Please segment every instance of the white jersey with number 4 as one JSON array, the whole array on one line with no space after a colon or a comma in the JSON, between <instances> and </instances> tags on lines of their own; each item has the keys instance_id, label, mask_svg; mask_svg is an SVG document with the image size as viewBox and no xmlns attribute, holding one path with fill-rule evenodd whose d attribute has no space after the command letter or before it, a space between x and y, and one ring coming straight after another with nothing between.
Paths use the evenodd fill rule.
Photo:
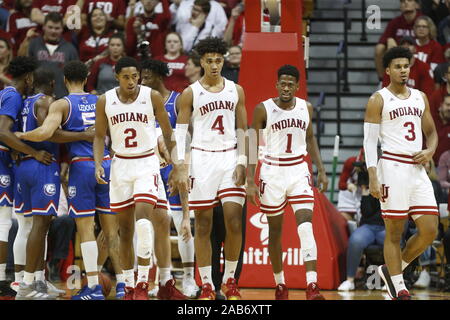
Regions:
<instances>
[{"instance_id":1,"label":"white jersey with number 4","mask_svg":"<svg viewBox=\"0 0 450 320\"><path fill-rule=\"evenodd\" d=\"M381 149L385 152L407 155L412 155L422 150L422 118L425 108L425 103L422 95L420 91L415 89L409 88L410 93L409 97L405 99L401 99L397 97L385 87L377 92L383 97L383 105L379 136L381 143Z\"/></svg>"},{"instance_id":2,"label":"white jersey with number 4","mask_svg":"<svg viewBox=\"0 0 450 320\"><path fill-rule=\"evenodd\" d=\"M154 148L157 143L157 137L154 112L151 100L151 88L144 86L140 86L139 93L135 101L127 104L120 101L117 94L118 88L113 88L105 93L106 100L105 111L108 121L112 144L112 148L118 155L130 155L130 156L142 154Z\"/></svg>"},{"instance_id":3,"label":"white jersey with number 4","mask_svg":"<svg viewBox=\"0 0 450 320\"><path fill-rule=\"evenodd\" d=\"M310 117L307 105L305 100L299 98L295 98L295 107L289 110L285 110L277 106L273 99L269 99L263 102L266 112L266 127L265 134L266 144L265 155L270 157L279 158L284 158L297 157L302 155L306 155L306 139L307 129L310 121Z\"/></svg>"},{"instance_id":4,"label":"white jersey with number 4","mask_svg":"<svg viewBox=\"0 0 450 320\"><path fill-rule=\"evenodd\" d=\"M193 110L192 114L193 132L192 147L212 151L228 149L235 147L237 143L236 130L236 107L239 99L237 89L235 83L224 78L224 88L220 92L214 93L207 90L197 81L190 85L193 93Z\"/></svg>"}]
</instances>

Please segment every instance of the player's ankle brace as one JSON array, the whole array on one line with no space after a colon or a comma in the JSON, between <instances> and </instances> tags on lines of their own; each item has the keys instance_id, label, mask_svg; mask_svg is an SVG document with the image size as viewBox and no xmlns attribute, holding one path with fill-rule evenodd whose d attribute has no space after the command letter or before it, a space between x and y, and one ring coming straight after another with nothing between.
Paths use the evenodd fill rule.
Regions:
<instances>
[{"instance_id":1,"label":"player's ankle brace","mask_svg":"<svg viewBox=\"0 0 450 320\"><path fill-rule=\"evenodd\" d=\"M317 248L313 233L312 222L304 222L299 225L297 229L298 233L301 243L301 255L302 261L306 261L305 262L317 260Z\"/></svg>"},{"instance_id":2,"label":"player's ankle brace","mask_svg":"<svg viewBox=\"0 0 450 320\"><path fill-rule=\"evenodd\" d=\"M12 209L11 207L1 206L0 209L0 241L3 242L8 242L8 239L9 231L11 227L12 223L11 219L12 213Z\"/></svg>"},{"instance_id":3,"label":"player's ankle brace","mask_svg":"<svg viewBox=\"0 0 450 320\"><path fill-rule=\"evenodd\" d=\"M152 232L151 227L151 222L147 219L141 219L136 222L137 242L137 256L144 259L148 259L151 257L152 245L152 241L151 236Z\"/></svg>"}]
</instances>

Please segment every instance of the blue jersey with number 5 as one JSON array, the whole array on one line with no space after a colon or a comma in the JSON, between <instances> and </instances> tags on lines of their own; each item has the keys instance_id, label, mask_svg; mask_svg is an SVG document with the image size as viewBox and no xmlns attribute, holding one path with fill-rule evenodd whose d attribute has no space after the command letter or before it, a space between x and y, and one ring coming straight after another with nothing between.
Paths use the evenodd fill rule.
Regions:
<instances>
[{"instance_id":1,"label":"blue jersey with number 5","mask_svg":"<svg viewBox=\"0 0 450 320\"><path fill-rule=\"evenodd\" d=\"M69 102L69 113L66 119L62 125L63 130L70 131L79 132L87 130L90 127L95 125L95 115L96 103L99 98L95 95L86 93L80 93L76 94L70 94L63 98ZM70 158L77 157L89 157L93 158L93 143L86 141L77 141L66 144L69 150L69 154ZM107 150L105 149L104 155L108 154Z\"/></svg>"}]
</instances>

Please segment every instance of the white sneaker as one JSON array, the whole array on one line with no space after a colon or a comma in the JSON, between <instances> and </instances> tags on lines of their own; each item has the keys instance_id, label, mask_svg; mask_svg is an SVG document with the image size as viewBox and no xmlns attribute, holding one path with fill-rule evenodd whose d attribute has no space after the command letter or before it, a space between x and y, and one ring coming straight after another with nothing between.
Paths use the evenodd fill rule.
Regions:
<instances>
[{"instance_id":1,"label":"white sneaker","mask_svg":"<svg viewBox=\"0 0 450 320\"><path fill-rule=\"evenodd\" d=\"M417 288L421 288L423 289L428 288L429 284L430 286L431 278L429 274L426 270L423 270L420 274L418 279L414 284L413 286Z\"/></svg>"},{"instance_id":2,"label":"white sneaker","mask_svg":"<svg viewBox=\"0 0 450 320\"><path fill-rule=\"evenodd\" d=\"M154 285L156 286L152 289L148 291L148 297L155 298L157 297L157 294L159 290L159 286L158 285Z\"/></svg>"},{"instance_id":3,"label":"white sneaker","mask_svg":"<svg viewBox=\"0 0 450 320\"><path fill-rule=\"evenodd\" d=\"M355 290L355 287L354 282L347 280L346 280L338 287L338 291L350 291Z\"/></svg>"},{"instance_id":4,"label":"white sneaker","mask_svg":"<svg viewBox=\"0 0 450 320\"><path fill-rule=\"evenodd\" d=\"M18 292L20 284L19 282L13 282L10 284L10 288L15 291Z\"/></svg>"},{"instance_id":5,"label":"white sneaker","mask_svg":"<svg viewBox=\"0 0 450 320\"><path fill-rule=\"evenodd\" d=\"M59 296L64 296L66 294L65 290L62 290L55 287L51 282L47 280L46 282L48 290L48 294L50 295Z\"/></svg>"},{"instance_id":6,"label":"white sneaker","mask_svg":"<svg viewBox=\"0 0 450 320\"><path fill-rule=\"evenodd\" d=\"M183 279L183 286L182 284L183 290L183 294L189 298L196 298L199 290L198 286L197 286L195 281L193 278Z\"/></svg>"}]
</instances>

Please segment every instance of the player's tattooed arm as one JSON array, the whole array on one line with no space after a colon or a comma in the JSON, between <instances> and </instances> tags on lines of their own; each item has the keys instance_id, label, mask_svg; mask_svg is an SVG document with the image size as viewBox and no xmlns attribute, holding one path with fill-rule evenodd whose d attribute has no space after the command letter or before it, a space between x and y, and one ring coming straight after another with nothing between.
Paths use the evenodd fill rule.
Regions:
<instances>
[{"instance_id":1,"label":"player's tattooed arm","mask_svg":"<svg viewBox=\"0 0 450 320\"><path fill-rule=\"evenodd\" d=\"M369 191L372 196L380 200L382 194L381 187L377 175L377 170L376 166L368 165L374 161L369 159L371 157L377 158L377 138L370 138L373 134L374 137L378 135L378 133L372 131L376 130L381 122L381 117L383 105L383 99L379 93L374 93L369 99L366 108L364 123L365 128L364 139L364 149L365 153L366 163L368 167L369 181Z\"/></svg>"},{"instance_id":2,"label":"player's tattooed arm","mask_svg":"<svg viewBox=\"0 0 450 320\"><path fill-rule=\"evenodd\" d=\"M306 143L307 151L310 155L313 162L316 166L318 170L318 177L317 175L319 191L323 192L327 191L328 185L328 180L324 166L321 158L319 149L316 138L315 138L312 125L313 107L311 103L307 102L307 106L309 114L310 120L307 130L306 139Z\"/></svg>"},{"instance_id":3,"label":"player's tattooed arm","mask_svg":"<svg viewBox=\"0 0 450 320\"><path fill-rule=\"evenodd\" d=\"M101 95L96 104L96 112L95 131L95 135L93 143L93 149L95 165L95 173L96 179L99 184L106 184L108 183L104 180L105 174L104 168L102 166L104 154L104 149L105 147L104 142L108 127L107 116L106 118L105 108L106 100L105 95Z\"/></svg>"},{"instance_id":4,"label":"player's tattooed arm","mask_svg":"<svg viewBox=\"0 0 450 320\"><path fill-rule=\"evenodd\" d=\"M237 90L239 99L236 108L236 118L237 140L238 160L237 165L233 174L233 180L237 186L241 186L245 184L246 180L246 169L248 162L248 149L247 128L248 130L247 121L247 114L245 104L245 95L243 89L240 85L236 85Z\"/></svg>"},{"instance_id":5,"label":"player's tattooed arm","mask_svg":"<svg viewBox=\"0 0 450 320\"><path fill-rule=\"evenodd\" d=\"M256 106L254 110L252 124L250 129L248 132L249 143L248 144L248 166L247 187L246 191L248 200L255 205L258 205L257 201L259 192L257 186L255 182L255 175L256 167L258 162L259 146L259 138L262 131L266 126L267 118L266 111L264 105L261 103Z\"/></svg>"},{"instance_id":6,"label":"player's tattooed arm","mask_svg":"<svg viewBox=\"0 0 450 320\"><path fill-rule=\"evenodd\" d=\"M422 91L422 95L425 103L425 109L423 114L421 124L422 122L422 129L426 139L426 144L427 148L421 151L414 155L413 159L417 162L424 165L430 161L431 161L434 154L436 150L438 143L438 137L435 126L434 122L431 115L429 103L426 95Z\"/></svg>"},{"instance_id":7,"label":"player's tattooed arm","mask_svg":"<svg viewBox=\"0 0 450 320\"><path fill-rule=\"evenodd\" d=\"M8 116L4 115L0 115L0 141L12 148L18 151L32 156L37 160L45 164L49 164L52 163L52 155L44 150L39 151L29 146L21 141L11 130L14 124L13 119Z\"/></svg>"}]
</instances>

